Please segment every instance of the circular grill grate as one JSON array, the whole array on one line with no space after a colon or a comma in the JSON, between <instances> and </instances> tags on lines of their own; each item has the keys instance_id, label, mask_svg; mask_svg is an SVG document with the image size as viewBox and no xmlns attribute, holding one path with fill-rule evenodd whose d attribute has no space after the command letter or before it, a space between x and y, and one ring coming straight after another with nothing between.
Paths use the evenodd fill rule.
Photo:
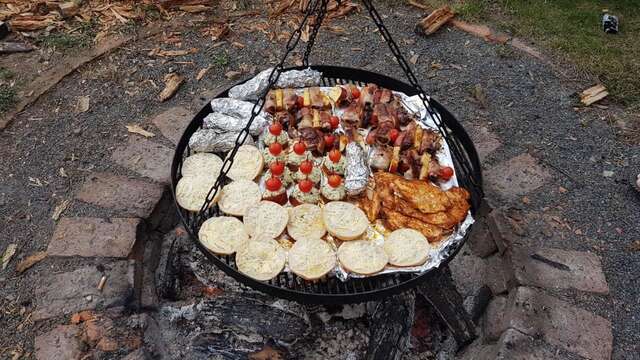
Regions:
<instances>
[{"instance_id":1,"label":"circular grill grate","mask_svg":"<svg viewBox=\"0 0 640 360\"><path fill-rule=\"evenodd\" d=\"M201 223L208 218L220 215L216 204L204 212L204 216L199 217L194 213L183 209L176 203L176 207L183 223L198 248L223 271L241 283L263 292L278 297L309 304L355 303L375 300L407 290L426 280L437 268L421 274L401 273L380 275L358 279L349 279L346 283L332 276L325 280L313 282L307 281L291 273L283 272L268 282L257 281L240 273L237 269L234 256L224 256L212 254L199 241L197 235ZM446 140L452 151L461 156L453 156L458 183L471 192L472 214L477 210L483 197L480 165L476 151L469 137L463 128L445 108L432 99L429 104L441 115ZM316 70L321 71L323 75L321 86L332 86L340 84L355 84L361 86L371 83L410 95L417 95L416 90L410 85L387 76L363 70L343 67L327 66L311 66ZM181 176L182 161L191 153L188 144L191 135L201 127L204 119L212 110L208 103L195 117L185 131L180 140L173 160L171 172L172 190L175 200L175 187ZM471 232L469 228L465 238L443 263L450 261L457 254ZM215 96L227 97L228 89ZM302 68L297 67L286 70Z\"/></svg>"}]
</instances>

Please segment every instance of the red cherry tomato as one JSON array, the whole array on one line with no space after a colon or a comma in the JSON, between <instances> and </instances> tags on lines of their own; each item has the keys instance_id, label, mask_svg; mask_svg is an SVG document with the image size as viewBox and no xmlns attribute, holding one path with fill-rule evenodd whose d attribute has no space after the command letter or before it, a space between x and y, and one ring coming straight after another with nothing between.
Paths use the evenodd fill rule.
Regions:
<instances>
[{"instance_id":1,"label":"red cherry tomato","mask_svg":"<svg viewBox=\"0 0 640 360\"><path fill-rule=\"evenodd\" d=\"M337 175L330 175L328 179L328 183L331 187L335 188L339 186L341 184L342 180L341 176Z\"/></svg>"},{"instance_id":2,"label":"red cherry tomato","mask_svg":"<svg viewBox=\"0 0 640 360\"><path fill-rule=\"evenodd\" d=\"M370 118L370 123L376 125L378 124L378 118L377 114L372 114Z\"/></svg>"},{"instance_id":3,"label":"red cherry tomato","mask_svg":"<svg viewBox=\"0 0 640 360\"><path fill-rule=\"evenodd\" d=\"M299 169L303 174L309 174L312 172L313 166L312 162L308 160L305 160L300 164Z\"/></svg>"},{"instance_id":4,"label":"red cherry tomato","mask_svg":"<svg viewBox=\"0 0 640 360\"><path fill-rule=\"evenodd\" d=\"M337 129L340 123L340 119L336 116L331 116L330 120L330 124L332 128L333 129Z\"/></svg>"},{"instance_id":5,"label":"red cherry tomato","mask_svg":"<svg viewBox=\"0 0 640 360\"><path fill-rule=\"evenodd\" d=\"M330 135L325 135L324 138L325 145L329 147L333 146L334 143L336 138L335 137L334 135L328 134Z\"/></svg>"},{"instance_id":6,"label":"red cherry tomato","mask_svg":"<svg viewBox=\"0 0 640 360\"><path fill-rule=\"evenodd\" d=\"M400 133L399 130L395 129L391 129L388 135L391 143L394 143L398 137Z\"/></svg>"},{"instance_id":7,"label":"red cherry tomato","mask_svg":"<svg viewBox=\"0 0 640 360\"><path fill-rule=\"evenodd\" d=\"M332 162L336 163L340 160L341 156L341 154L339 150L335 149L329 152L329 158Z\"/></svg>"},{"instance_id":8,"label":"red cherry tomato","mask_svg":"<svg viewBox=\"0 0 640 360\"><path fill-rule=\"evenodd\" d=\"M282 130L282 126L280 123L276 122L275 122L269 126L269 131L272 135L277 136L278 136L281 134Z\"/></svg>"},{"instance_id":9,"label":"red cherry tomato","mask_svg":"<svg viewBox=\"0 0 640 360\"><path fill-rule=\"evenodd\" d=\"M298 108L303 108L304 106L304 97L300 96L298 96L296 100L296 101Z\"/></svg>"},{"instance_id":10,"label":"red cherry tomato","mask_svg":"<svg viewBox=\"0 0 640 360\"><path fill-rule=\"evenodd\" d=\"M281 153L282 149L282 145L276 142L275 142L270 145L269 146L269 151L272 155L277 156Z\"/></svg>"},{"instance_id":11,"label":"red cherry tomato","mask_svg":"<svg viewBox=\"0 0 640 360\"><path fill-rule=\"evenodd\" d=\"M306 193L310 192L313 187L313 182L307 179L302 179L298 184L299 189L303 192Z\"/></svg>"},{"instance_id":12,"label":"red cherry tomato","mask_svg":"<svg viewBox=\"0 0 640 360\"><path fill-rule=\"evenodd\" d=\"M454 175L454 171L453 168L446 166L448 167L442 167L439 172L439 177L446 181L447 180L448 180Z\"/></svg>"},{"instance_id":13,"label":"red cherry tomato","mask_svg":"<svg viewBox=\"0 0 640 360\"><path fill-rule=\"evenodd\" d=\"M306 146L302 141L295 143L293 147L294 152L299 155L303 155L306 150Z\"/></svg>"},{"instance_id":14,"label":"red cherry tomato","mask_svg":"<svg viewBox=\"0 0 640 360\"><path fill-rule=\"evenodd\" d=\"M272 177L265 181L265 187L270 191L276 191L280 189L282 185L282 184L281 180L276 177Z\"/></svg>"},{"instance_id":15,"label":"red cherry tomato","mask_svg":"<svg viewBox=\"0 0 640 360\"><path fill-rule=\"evenodd\" d=\"M358 88L354 87L352 87L351 92L352 96L354 99L358 99L360 96L360 90Z\"/></svg>"},{"instance_id":16,"label":"red cherry tomato","mask_svg":"<svg viewBox=\"0 0 640 360\"><path fill-rule=\"evenodd\" d=\"M272 174L278 176L282 175L284 171L285 166L283 162L279 161L277 161L270 164L270 169Z\"/></svg>"}]
</instances>

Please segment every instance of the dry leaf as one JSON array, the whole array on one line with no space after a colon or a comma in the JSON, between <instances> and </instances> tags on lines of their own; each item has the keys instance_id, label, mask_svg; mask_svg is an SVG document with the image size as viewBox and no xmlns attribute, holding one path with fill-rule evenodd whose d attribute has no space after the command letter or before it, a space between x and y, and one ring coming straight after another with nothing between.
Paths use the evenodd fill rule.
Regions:
<instances>
[{"instance_id":1,"label":"dry leaf","mask_svg":"<svg viewBox=\"0 0 640 360\"><path fill-rule=\"evenodd\" d=\"M237 48L241 48L239 49L245 48L245 45L239 42L232 42L232 44L231 45Z\"/></svg>"},{"instance_id":2,"label":"dry leaf","mask_svg":"<svg viewBox=\"0 0 640 360\"><path fill-rule=\"evenodd\" d=\"M184 77L176 73L170 73L165 76L164 80L165 82L165 87L159 95L159 101L163 102L173 97L184 80Z\"/></svg>"},{"instance_id":3,"label":"dry leaf","mask_svg":"<svg viewBox=\"0 0 640 360\"><path fill-rule=\"evenodd\" d=\"M209 27L202 30L202 34L206 36L211 36L212 40L215 41L221 40L223 38L229 33L229 26L225 23L216 23Z\"/></svg>"},{"instance_id":4,"label":"dry leaf","mask_svg":"<svg viewBox=\"0 0 640 360\"><path fill-rule=\"evenodd\" d=\"M150 137L154 137L156 135L144 129L140 126L137 124L128 124L130 125L126 125L128 132L138 134L148 138Z\"/></svg>"},{"instance_id":5,"label":"dry leaf","mask_svg":"<svg viewBox=\"0 0 640 360\"><path fill-rule=\"evenodd\" d=\"M194 54L198 52L198 48L194 48L183 50L165 50L158 48L156 48L152 50L147 54L150 56L168 57L183 56L191 54Z\"/></svg>"},{"instance_id":6,"label":"dry leaf","mask_svg":"<svg viewBox=\"0 0 640 360\"><path fill-rule=\"evenodd\" d=\"M212 9L213 8L203 5L182 5L184 6L179 6L179 10L191 13L197 13L207 11Z\"/></svg>"},{"instance_id":7,"label":"dry leaf","mask_svg":"<svg viewBox=\"0 0 640 360\"><path fill-rule=\"evenodd\" d=\"M443 65L439 63L435 62L434 61L431 65L431 68L435 70L439 70L443 69Z\"/></svg>"},{"instance_id":8,"label":"dry leaf","mask_svg":"<svg viewBox=\"0 0 640 360\"><path fill-rule=\"evenodd\" d=\"M195 80L199 81L204 77L210 68L211 67L208 67L201 69L198 73Z\"/></svg>"},{"instance_id":9,"label":"dry leaf","mask_svg":"<svg viewBox=\"0 0 640 360\"><path fill-rule=\"evenodd\" d=\"M60 204L56 206L52 214L52 218L55 222L59 219L62 214L67 208L70 203L70 200L65 200L60 203Z\"/></svg>"},{"instance_id":10,"label":"dry leaf","mask_svg":"<svg viewBox=\"0 0 640 360\"><path fill-rule=\"evenodd\" d=\"M485 91L484 90L480 84L476 84L472 90L472 94L473 96L481 106L482 108L486 108L488 107L488 103Z\"/></svg>"},{"instance_id":11,"label":"dry leaf","mask_svg":"<svg viewBox=\"0 0 640 360\"><path fill-rule=\"evenodd\" d=\"M5 251L2 257L2 269L4 270L10 261L11 259L15 254L17 249L17 245L15 244L9 244L5 250Z\"/></svg>"},{"instance_id":12,"label":"dry leaf","mask_svg":"<svg viewBox=\"0 0 640 360\"><path fill-rule=\"evenodd\" d=\"M409 60L413 65L417 64L419 56L420 55L416 54L412 56Z\"/></svg>"},{"instance_id":13,"label":"dry leaf","mask_svg":"<svg viewBox=\"0 0 640 360\"><path fill-rule=\"evenodd\" d=\"M65 170L62 166L59 170L59 175L64 178L68 177L68 175L67 175Z\"/></svg>"},{"instance_id":14,"label":"dry leaf","mask_svg":"<svg viewBox=\"0 0 640 360\"><path fill-rule=\"evenodd\" d=\"M16 265L16 270L18 273L22 273L37 263L43 260L47 256L47 252L45 251L41 251L29 256L21 261Z\"/></svg>"},{"instance_id":15,"label":"dry leaf","mask_svg":"<svg viewBox=\"0 0 640 360\"><path fill-rule=\"evenodd\" d=\"M77 98L77 101L75 111L78 113L83 113L87 111L88 111L90 104L90 98L87 96L81 96Z\"/></svg>"}]
</instances>

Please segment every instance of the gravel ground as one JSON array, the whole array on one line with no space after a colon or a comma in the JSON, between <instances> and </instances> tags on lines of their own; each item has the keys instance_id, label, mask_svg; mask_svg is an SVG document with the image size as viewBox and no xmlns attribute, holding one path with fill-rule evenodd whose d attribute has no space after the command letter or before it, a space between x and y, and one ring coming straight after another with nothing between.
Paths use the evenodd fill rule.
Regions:
<instances>
[{"instance_id":1,"label":"gravel ground","mask_svg":"<svg viewBox=\"0 0 640 360\"><path fill-rule=\"evenodd\" d=\"M640 197L630 188L629 181L640 168L640 147L617 141L614 129L607 124L608 110L573 111L578 102L574 93L589 83L569 81L547 64L499 45L493 45L456 30L444 29L427 39L415 35L412 29L420 14L413 8L395 6L392 10L382 5L380 12L387 15L386 23L406 53L410 50L419 55L415 69L426 90L450 110L465 125L485 125L500 138L503 145L484 160L485 171L490 171L493 165L526 151L543 160L553 175L544 187L532 194L528 204L513 202L526 213L535 215L550 211L564 218L573 229L580 229L582 234L549 237L533 232L530 241L561 248L593 251L601 255L612 296L599 298L577 294L566 294L568 300L590 309L611 320L614 326L614 359L628 359L640 353L640 325L636 314L640 313L640 292L634 270L640 267L640 252L627 250L640 231ZM109 56L84 67L67 78L17 118L0 136L0 149L3 159L0 171L0 250L12 243L18 244L18 251L8 269L0 271L0 305L5 311L1 314L0 349L31 348L33 336L49 328L49 322L35 325L27 321L18 331L17 326L25 319L19 308L30 309L34 286L47 286L37 281L47 272L76 268L80 262L47 259L22 275L17 275L14 268L16 262L34 252L45 250L55 225L51 217L54 207L65 199L71 199L88 173L96 170L128 173L110 162L112 150L128 136L124 124L140 123L159 135L146 119L164 109L178 105L190 107L195 98L229 82L223 73L244 66L261 70L274 62L282 47L281 43L269 41L263 33L234 31L229 40L244 43L244 48L226 45L215 47L195 29L183 28L183 48L198 47L200 52L178 59L192 64L158 60L147 55L149 49L158 46L159 37L133 43ZM345 33L322 32L312 55L312 63L335 64L367 69L402 78L401 72L370 20L362 13L331 23L344 27ZM173 99L165 103L157 102L163 76L171 70L179 70L188 80ZM101 210L72 204L64 216L105 215ZM471 89L478 84L486 91L488 106L484 109L472 98ZM90 110L80 114L73 112L77 96L90 96ZM206 77L199 82L194 79L199 70L213 64ZM497 204L509 202L488 190L488 196ZM444 64L443 70L433 70L432 63ZM603 177L603 170L613 171L613 177ZM216 59L229 59L225 67ZM569 189L567 193L559 193L559 186ZM59 175L63 167L68 177Z\"/></svg>"}]
</instances>

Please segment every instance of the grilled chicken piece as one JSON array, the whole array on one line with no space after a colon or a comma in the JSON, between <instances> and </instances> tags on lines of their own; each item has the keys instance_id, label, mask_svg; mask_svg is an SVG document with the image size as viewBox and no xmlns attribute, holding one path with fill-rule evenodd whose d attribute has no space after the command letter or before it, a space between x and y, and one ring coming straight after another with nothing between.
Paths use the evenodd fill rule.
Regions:
<instances>
[{"instance_id":1,"label":"grilled chicken piece","mask_svg":"<svg viewBox=\"0 0 640 360\"><path fill-rule=\"evenodd\" d=\"M427 238L429 242L435 242L440 241L443 235L443 229L435 225L423 222L415 218L405 215L400 212L388 207L382 206L382 212L385 217L387 226L392 230L403 228L411 228L420 232Z\"/></svg>"},{"instance_id":2,"label":"grilled chicken piece","mask_svg":"<svg viewBox=\"0 0 640 360\"><path fill-rule=\"evenodd\" d=\"M413 207L425 213L434 213L446 210L453 205L445 193L438 187L427 182L418 180L407 180L400 176L393 174L384 172L380 172L375 174L376 183L387 184L391 187L396 195L412 204Z\"/></svg>"}]
</instances>

